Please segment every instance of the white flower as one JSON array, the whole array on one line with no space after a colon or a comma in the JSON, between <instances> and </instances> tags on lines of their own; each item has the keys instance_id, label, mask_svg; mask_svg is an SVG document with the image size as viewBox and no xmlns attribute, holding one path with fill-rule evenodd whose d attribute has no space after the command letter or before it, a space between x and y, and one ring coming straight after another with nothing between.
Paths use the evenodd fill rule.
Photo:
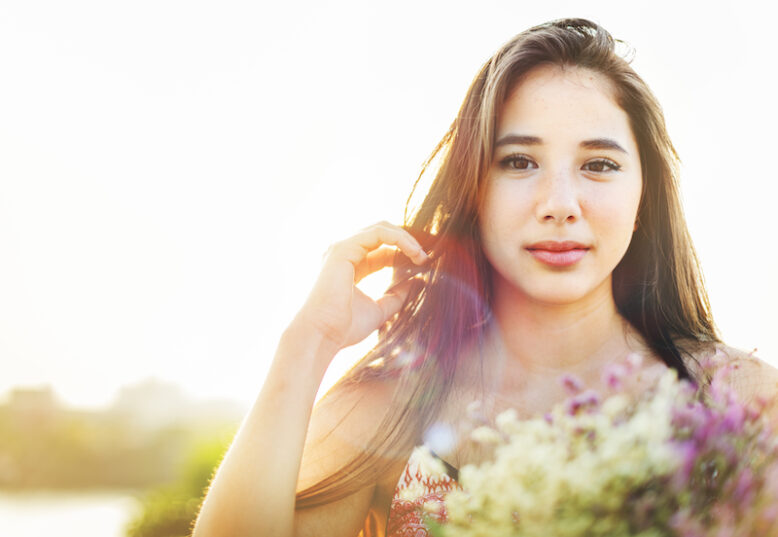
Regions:
<instances>
[{"instance_id":1,"label":"white flower","mask_svg":"<svg viewBox=\"0 0 778 537\"><path fill-rule=\"evenodd\" d=\"M605 400L601 408L602 413L611 419L619 415L628 409L630 403L629 398L622 394L618 394L610 397Z\"/></svg>"},{"instance_id":2,"label":"white flower","mask_svg":"<svg viewBox=\"0 0 778 537\"><path fill-rule=\"evenodd\" d=\"M473 430L471 434L471 438L477 442L487 444L496 444L501 442L502 438L498 432L491 428L486 426L480 426Z\"/></svg>"},{"instance_id":3,"label":"white flower","mask_svg":"<svg viewBox=\"0 0 778 537\"><path fill-rule=\"evenodd\" d=\"M495 421L498 429L505 434L509 434L515 431L519 423L518 419L518 415L515 409L511 408L505 411L504 411L497 416Z\"/></svg>"}]
</instances>

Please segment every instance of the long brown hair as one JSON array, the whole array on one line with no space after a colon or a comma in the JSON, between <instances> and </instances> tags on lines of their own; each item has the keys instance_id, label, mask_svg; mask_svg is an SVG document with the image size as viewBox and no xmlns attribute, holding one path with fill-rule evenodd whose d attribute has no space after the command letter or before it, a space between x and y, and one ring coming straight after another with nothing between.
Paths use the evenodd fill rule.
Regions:
<instances>
[{"instance_id":1,"label":"long brown hair","mask_svg":"<svg viewBox=\"0 0 778 537\"><path fill-rule=\"evenodd\" d=\"M638 212L638 228L625 255L613 272L613 294L619 312L640 332L653 351L682 377L700 385L684 364L682 353L694 359L689 349L700 343L721 342L714 323L699 264L686 224L679 195L677 154L668 136L661 107L647 85L615 51L616 41L599 24L583 19L562 19L525 30L501 47L484 65L471 84L457 116L424 165L413 189L437 161L439 166L429 190L415 214L408 216L409 196L404 224L431 254L430 264L420 276L407 259L398 259L393 276L397 283L414 275L414 286L399 314L379 330L379 343L350 370L333 389L342 389L372 378L398 377L397 391L379 432L364 452L331 476L297 494L298 509L338 500L370 483L399 457L406 456L439 414L464 351L482 344L485 327L491 315L492 293L488 263L482 251L478 225L478 212L493 151L496 124L508 94L530 70L540 65L576 66L591 69L611 81L618 105L628 114L642 162L643 191Z\"/></svg>"}]
</instances>

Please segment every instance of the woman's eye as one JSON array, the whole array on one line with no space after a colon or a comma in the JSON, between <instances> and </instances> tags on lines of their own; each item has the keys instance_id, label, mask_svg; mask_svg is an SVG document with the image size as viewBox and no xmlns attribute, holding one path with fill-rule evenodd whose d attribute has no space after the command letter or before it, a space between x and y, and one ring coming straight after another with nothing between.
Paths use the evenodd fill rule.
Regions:
<instances>
[{"instance_id":1,"label":"woman's eye","mask_svg":"<svg viewBox=\"0 0 778 537\"><path fill-rule=\"evenodd\" d=\"M598 159L585 163L583 168L588 171L597 172L616 171L620 169L620 165L608 159Z\"/></svg>"},{"instance_id":2,"label":"woman's eye","mask_svg":"<svg viewBox=\"0 0 778 537\"><path fill-rule=\"evenodd\" d=\"M505 169L522 171L538 167L536 163L527 157L522 155L511 155L501 160L501 166Z\"/></svg>"}]
</instances>

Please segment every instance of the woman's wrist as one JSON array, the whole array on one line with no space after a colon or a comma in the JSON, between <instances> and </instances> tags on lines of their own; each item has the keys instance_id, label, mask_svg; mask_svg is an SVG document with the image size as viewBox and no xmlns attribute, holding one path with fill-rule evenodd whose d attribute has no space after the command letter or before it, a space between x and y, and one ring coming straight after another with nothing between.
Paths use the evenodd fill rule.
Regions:
<instances>
[{"instance_id":1,"label":"woman's wrist","mask_svg":"<svg viewBox=\"0 0 778 537\"><path fill-rule=\"evenodd\" d=\"M303 317L299 315L289 324L282 334L278 348L278 353L290 354L304 360L309 367L313 367L316 373L319 369L322 376L333 359L340 349L340 345L329 338Z\"/></svg>"}]
</instances>

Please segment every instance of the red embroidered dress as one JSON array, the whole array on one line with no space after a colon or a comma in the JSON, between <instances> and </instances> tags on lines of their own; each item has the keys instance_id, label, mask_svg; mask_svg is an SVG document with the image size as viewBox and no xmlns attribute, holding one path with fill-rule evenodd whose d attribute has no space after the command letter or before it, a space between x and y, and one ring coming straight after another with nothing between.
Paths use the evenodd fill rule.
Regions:
<instances>
[{"instance_id":1,"label":"red embroidered dress","mask_svg":"<svg viewBox=\"0 0 778 537\"><path fill-rule=\"evenodd\" d=\"M447 493L454 489L461 489L459 483L448 474L439 472L427 467L420 459L419 450L414 450L403 472L395 490L387 523L386 537L429 537L429 531L423 520L425 515L429 516L440 522L444 522L446 518L445 508L442 503Z\"/></svg>"}]
</instances>

